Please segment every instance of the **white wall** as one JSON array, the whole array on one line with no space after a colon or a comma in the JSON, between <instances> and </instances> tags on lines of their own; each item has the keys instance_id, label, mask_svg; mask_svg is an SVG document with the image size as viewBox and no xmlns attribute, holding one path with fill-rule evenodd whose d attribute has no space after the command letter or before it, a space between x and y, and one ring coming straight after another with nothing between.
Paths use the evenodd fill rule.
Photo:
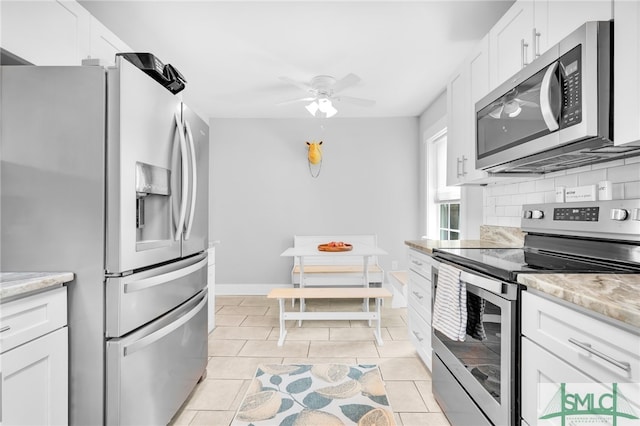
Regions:
<instances>
[{"instance_id":1,"label":"white wall","mask_svg":"<svg viewBox=\"0 0 640 426\"><path fill-rule=\"evenodd\" d=\"M562 186L569 187L596 184L600 181L607 180L613 182L613 199L633 199L640 198L640 157L625 159L572 169L545 175L539 178L516 183L510 182L492 184L486 187L484 193L484 224L490 225L520 227L520 217L523 204L536 203L550 203L555 202L555 186Z\"/></svg>"},{"instance_id":2,"label":"white wall","mask_svg":"<svg viewBox=\"0 0 640 426\"><path fill-rule=\"evenodd\" d=\"M352 234L377 234L379 245L390 253L380 258L381 266L388 272L392 260L398 261L400 269L406 268L406 240L418 237L418 118L342 119L336 117L325 121L323 127L314 119L210 119L211 160L210 239L222 241L216 250L216 282L220 284L289 284L292 259L279 257L280 253L292 244L293 235ZM323 140L324 160L319 178L312 178L308 167L306 141Z\"/></svg>"}]
</instances>

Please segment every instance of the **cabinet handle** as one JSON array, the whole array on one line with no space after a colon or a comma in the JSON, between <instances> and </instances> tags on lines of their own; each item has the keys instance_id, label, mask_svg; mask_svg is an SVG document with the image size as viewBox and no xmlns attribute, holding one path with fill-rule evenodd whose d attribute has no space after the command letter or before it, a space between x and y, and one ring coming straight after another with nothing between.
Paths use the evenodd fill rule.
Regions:
<instances>
[{"instance_id":1,"label":"cabinet handle","mask_svg":"<svg viewBox=\"0 0 640 426\"><path fill-rule=\"evenodd\" d=\"M528 47L528 43L526 43L524 38L522 39L521 40L521 68L525 68L524 67L529 64L526 61L526 52Z\"/></svg>"},{"instance_id":2,"label":"cabinet handle","mask_svg":"<svg viewBox=\"0 0 640 426\"><path fill-rule=\"evenodd\" d=\"M425 297L423 296L419 293L415 291L412 291L412 292L417 298L421 300L422 299Z\"/></svg>"},{"instance_id":3,"label":"cabinet handle","mask_svg":"<svg viewBox=\"0 0 640 426\"><path fill-rule=\"evenodd\" d=\"M460 172L462 160L459 157L455 160L457 161L456 172L456 177L461 177L462 175L461 170Z\"/></svg>"},{"instance_id":4,"label":"cabinet handle","mask_svg":"<svg viewBox=\"0 0 640 426\"><path fill-rule=\"evenodd\" d=\"M536 58L541 56L540 49L540 41L541 33L536 30L538 29L534 28L533 29L533 41L534 45L533 48L534 54Z\"/></svg>"},{"instance_id":5,"label":"cabinet handle","mask_svg":"<svg viewBox=\"0 0 640 426\"><path fill-rule=\"evenodd\" d=\"M421 338L418 332L414 331L412 331L412 332L418 340L420 342L421 342L425 339L423 338Z\"/></svg>"},{"instance_id":6,"label":"cabinet handle","mask_svg":"<svg viewBox=\"0 0 640 426\"><path fill-rule=\"evenodd\" d=\"M466 162L468 159L464 156L462 156L462 176L464 176L468 173L465 170L465 166Z\"/></svg>"},{"instance_id":7,"label":"cabinet handle","mask_svg":"<svg viewBox=\"0 0 640 426\"><path fill-rule=\"evenodd\" d=\"M0 333L2 333L11 329L12 328L8 325L6 326L5 326L1 328L0 329Z\"/></svg>"},{"instance_id":8,"label":"cabinet handle","mask_svg":"<svg viewBox=\"0 0 640 426\"><path fill-rule=\"evenodd\" d=\"M420 262L415 260L412 260L412 264L413 263L418 266L422 266L424 265Z\"/></svg>"},{"instance_id":9,"label":"cabinet handle","mask_svg":"<svg viewBox=\"0 0 640 426\"><path fill-rule=\"evenodd\" d=\"M569 338L568 341L573 344L598 357L604 360L625 371L629 371L631 367L630 368L630 363L616 360L605 354L592 348L591 344L589 343L580 342L572 338Z\"/></svg>"}]
</instances>

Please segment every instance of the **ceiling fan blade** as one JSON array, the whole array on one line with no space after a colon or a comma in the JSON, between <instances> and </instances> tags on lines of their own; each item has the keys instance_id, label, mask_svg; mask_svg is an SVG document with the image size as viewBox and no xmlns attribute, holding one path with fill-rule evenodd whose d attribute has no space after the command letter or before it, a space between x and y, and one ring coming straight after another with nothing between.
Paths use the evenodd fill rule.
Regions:
<instances>
[{"instance_id":1,"label":"ceiling fan blade","mask_svg":"<svg viewBox=\"0 0 640 426\"><path fill-rule=\"evenodd\" d=\"M337 96L332 98L333 99L337 101L349 103L361 106L372 106L377 102L374 100L372 100L354 97L348 96Z\"/></svg>"},{"instance_id":2,"label":"ceiling fan blade","mask_svg":"<svg viewBox=\"0 0 640 426\"><path fill-rule=\"evenodd\" d=\"M299 102L303 102L312 101L316 99L315 97L303 97L305 98L300 98L288 100L277 103L276 104L277 106L286 105Z\"/></svg>"},{"instance_id":3,"label":"ceiling fan blade","mask_svg":"<svg viewBox=\"0 0 640 426\"><path fill-rule=\"evenodd\" d=\"M282 81L297 87L306 92L312 92L313 89L309 84L292 79L288 77L287 77L282 76L278 78Z\"/></svg>"},{"instance_id":4,"label":"ceiling fan blade","mask_svg":"<svg viewBox=\"0 0 640 426\"><path fill-rule=\"evenodd\" d=\"M361 81L360 77L352 73L351 73L346 76L335 83L332 88L333 89L333 93L337 93L343 90L356 84Z\"/></svg>"}]
</instances>

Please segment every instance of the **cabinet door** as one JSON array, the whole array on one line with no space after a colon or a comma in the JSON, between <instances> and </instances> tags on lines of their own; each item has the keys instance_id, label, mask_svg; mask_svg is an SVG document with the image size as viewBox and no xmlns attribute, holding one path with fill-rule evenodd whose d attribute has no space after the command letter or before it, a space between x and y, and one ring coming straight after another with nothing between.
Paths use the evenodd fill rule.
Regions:
<instances>
[{"instance_id":1,"label":"cabinet door","mask_svg":"<svg viewBox=\"0 0 640 426\"><path fill-rule=\"evenodd\" d=\"M68 329L65 327L6 352L1 355L2 369L2 421L8 425L62 425L68 423L68 370L67 333Z\"/></svg>"},{"instance_id":2,"label":"cabinet door","mask_svg":"<svg viewBox=\"0 0 640 426\"><path fill-rule=\"evenodd\" d=\"M96 59L100 59L104 65L115 66L115 54L117 53L131 51L132 49L128 46L100 22L95 18L91 16L90 39L90 57Z\"/></svg>"},{"instance_id":3,"label":"cabinet door","mask_svg":"<svg viewBox=\"0 0 640 426\"><path fill-rule=\"evenodd\" d=\"M488 174L481 170L476 170L475 162L476 156L476 125L475 104L490 91L489 56L489 36L487 35L481 40L472 53L469 59L469 87L470 101L468 106L469 110L466 124L468 135L466 139L466 144L463 165L463 177L465 182L473 182L478 180L487 178Z\"/></svg>"},{"instance_id":4,"label":"cabinet door","mask_svg":"<svg viewBox=\"0 0 640 426\"><path fill-rule=\"evenodd\" d=\"M640 144L640 78L637 78L640 74L640 1L614 1L614 13L615 17L614 32L614 52L623 54L614 54L614 109L615 113L614 128L614 145L622 145L630 143Z\"/></svg>"},{"instance_id":5,"label":"cabinet door","mask_svg":"<svg viewBox=\"0 0 640 426\"><path fill-rule=\"evenodd\" d=\"M469 96L469 74L465 63L459 70L459 71L452 76L447 85L447 176L446 180L447 186L451 186L461 184L463 180L462 167L466 150L466 145L468 133L468 119L470 99Z\"/></svg>"},{"instance_id":6,"label":"cabinet door","mask_svg":"<svg viewBox=\"0 0 640 426\"><path fill-rule=\"evenodd\" d=\"M491 90L501 84L532 60L532 32L534 25L534 6L532 0L520 0L515 3L496 24L490 31L491 70Z\"/></svg>"},{"instance_id":7,"label":"cabinet door","mask_svg":"<svg viewBox=\"0 0 640 426\"><path fill-rule=\"evenodd\" d=\"M1 31L2 47L16 55L36 65L80 65L82 59L88 56L89 50L89 42L88 37L91 17L87 10L74 1L54 0L44 1L8 1L2 2L2 20Z\"/></svg>"},{"instance_id":8,"label":"cabinet door","mask_svg":"<svg viewBox=\"0 0 640 426\"><path fill-rule=\"evenodd\" d=\"M545 0L539 0L535 2L535 15L536 29L539 34L537 43L535 42L536 53L542 54L547 49L553 46L559 42L572 32L588 21L607 21L612 19L612 0L569 1Z\"/></svg>"}]
</instances>

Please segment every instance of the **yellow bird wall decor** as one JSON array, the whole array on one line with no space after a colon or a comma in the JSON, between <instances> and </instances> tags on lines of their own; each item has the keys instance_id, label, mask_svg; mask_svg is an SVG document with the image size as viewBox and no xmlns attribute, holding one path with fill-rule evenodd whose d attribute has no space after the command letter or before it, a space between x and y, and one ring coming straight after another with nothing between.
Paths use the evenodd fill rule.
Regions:
<instances>
[{"instance_id":1,"label":"yellow bird wall decor","mask_svg":"<svg viewBox=\"0 0 640 426\"><path fill-rule=\"evenodd\" d=\"M318 177L322 163L322 151L321 146L324 141L316 142L307 142L308 154L308 159L309 169L313 178ZM317 169L315 173L313 169ZM312 166L318 166L313 168Z\"/></svg>"}]
</instances>

